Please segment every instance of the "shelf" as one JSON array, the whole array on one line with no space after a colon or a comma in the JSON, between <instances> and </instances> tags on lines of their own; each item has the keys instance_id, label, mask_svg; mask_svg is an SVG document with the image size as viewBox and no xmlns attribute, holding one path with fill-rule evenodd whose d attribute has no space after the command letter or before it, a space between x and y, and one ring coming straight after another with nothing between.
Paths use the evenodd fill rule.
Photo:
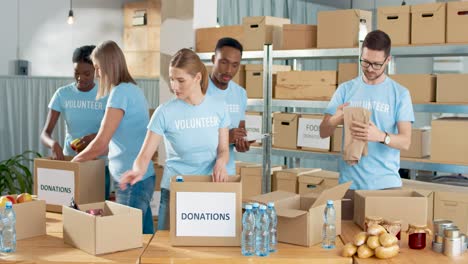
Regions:
<instances>
[{"instance_id":1,"label":"shelf","mask_svg":"<svg viewBox=\"0 0 468 264\"><path fill-rule=\"evenodd\" d=\"M468 44L435 44L437 45L415 46L395 46L391 48L391 55L399 58L402 57L427 57L450 56L468 56Z\"/></svg>"},{"instance_id":2,"label":"shelf","mask_svg":"<svg viewBox=\"0 0 468 264\"><path fill-rule=\"evenodd\" d=\"M357 58L359 55L359 48L341 48L339 49L313 49L291 50L273 50L272 55L272 59L286 59L309 58Z\"/></svg>"},{"instance_id":3,"label":"shelf","mask_svg":"<svg viewBox=\"0 0 468 264\"><path fill-rule=\"evenodd\" d=\"M413 108L415 112L445 113L468 113L468 104L455 104L433 103L428 103L426 104L414 104ZM329 101L322 101L300 100L292 100L272 99L272 107L289 107L312 108L318 108L325 109L328 105ZM248 99L247 106L263 106L263 99Z\"/></svg>"},{"instance_id":4,"label":"shelf","mask_svg":"<svg viewBox=\"0 0 468 264\"><path fill-rule=\"evenodd\" d=\"M428 159L401 158L400 167L402 168L420 170L435 171L468 174L468 164L456 164L445 162L435 162ZM297 150L278 149L272 148L271 155L297 158L306 159L321 160L336 161L341 155L341 153L335 152L317 152ZM259 147L251 147L248 153L262 155L262 149Z\"/></svg>"},{"instance_id":5,"label":"shelf","mask_svg":"<svg viewBox=\"0 0 468 264\"><path fill-rule=\"evenodd\" d=\"M262 51L244 51L242 54L242 60L260 60L264 58L264 52ZM212 55L214 55L214 52L206 52L204 53L197 53L197 54L203 62L204 61L211 61Z\"/></svg>"}]
</instances>

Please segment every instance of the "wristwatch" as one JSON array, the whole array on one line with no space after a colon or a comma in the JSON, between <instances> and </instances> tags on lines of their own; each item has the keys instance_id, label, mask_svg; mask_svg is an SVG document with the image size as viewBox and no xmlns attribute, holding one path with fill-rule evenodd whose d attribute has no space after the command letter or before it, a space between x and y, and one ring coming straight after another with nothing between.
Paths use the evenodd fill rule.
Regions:
<instances>
[{"instance_id":1,"label":"wristwatch","mask_svg":"<svg viewBox=\"0 0 468 264\"><path fill-rule=\"evenodd\" d=\"M391 139L388 133L386 132L385 131L385 136L383 141L379 142L386 145L390 144L391 140Z\"/></svg>"}]
</instances>

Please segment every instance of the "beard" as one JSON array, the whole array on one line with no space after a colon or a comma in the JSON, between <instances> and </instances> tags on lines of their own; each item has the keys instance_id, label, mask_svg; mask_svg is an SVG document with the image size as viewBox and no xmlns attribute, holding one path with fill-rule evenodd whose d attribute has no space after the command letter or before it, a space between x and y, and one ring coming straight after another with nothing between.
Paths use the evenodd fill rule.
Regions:
<instances>
[{"instance_id":1,"label":"beard","mask_svg":"<svg viewBox=\"0 0 468 264\"><path fill-rule=\"evenodd\" d=\"M379 73L375 72L371 72L363 71L363 73L365 76L367 80L372 81L376 80L384 74L384 71L383 71Z\"/></svg>"}]
</instances>

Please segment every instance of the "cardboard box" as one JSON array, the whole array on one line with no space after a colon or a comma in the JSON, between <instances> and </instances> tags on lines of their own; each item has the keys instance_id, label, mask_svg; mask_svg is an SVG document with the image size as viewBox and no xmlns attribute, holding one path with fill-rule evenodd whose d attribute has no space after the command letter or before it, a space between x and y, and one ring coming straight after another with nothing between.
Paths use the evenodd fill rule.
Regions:
<instances>
[{"instance_id":1,"label":"cardboard box","mask_svg":"<svg viewBox=\"0 0 468 264\"><path fill-rule=\"evenodd\" d=\"M248 162L236 161L235 160L236 174L237 175L241 175L241 168L243 167L255 165L260 165L260 164Z\"/></svg>"},{"instance_id":2,"label":"cardboard box","mask_svg":"<svg viewBox=\"0 0 468 264\"><path fill-rule=\"evenodd\" d=\"M332 188L339 184L338 180L339 176L339 173L331 171L322 170L318 171L306 173L299 176L298 181L298 192L301 196L309 193L313 193L318 194L322 193L324 190Z\"/></svg>"},{"instance_id":3,"label":"cardboard box","mask_svg":"<svg viewBox=\"0 0 468 264\"><path fill-rule=\"evenodd\" d=\"M468 118L440 118L442 119L432 120L431 150L431 160L438 162L444 162L452 164L457 163L461 163L465 164L468 163L468 141L464 139L468 133Z\"/></svg>"},{"instance_id":4,"label":"cardboard box","mask_svg":"<svg viewBox=\"0 0 468 264\"><path fill-rule=\"evenodd\" d=\"M262 112L246 112L245 117L245 128L247 132L248 137L254 138L259 137L261 136L262 132L263 121ZM260 138L250 145L253 146L259 146L262 144L262 140Z\"/></svg>"},{"instance_id":5,"label":"cardboard box","mask_svg":"<svg viewBox=\"0 0 468 264\"><path fill-rule=\"evenodd\" d=\"M447 3L447 8L446 43L468 43L468 27L465 26L468 24L468 2L463 2L460 1L456 2L451 2Z\"/></svg>"},{"instance_id":6,"label":"cardboard box","mask_svg":"<svg viewBox=\"0 0 468 264\"><path fill-rule=\"evenodd\" d=\"M368 32L372 32L372 12L368 11L353 9L347 9L349 10L344 10L322 11L318 12L317 19L318 28L317 31L317 48L345 48L358 47L358 36L360 20L365 18Z\"/></svg>"},{"instance_id":7,"label":"cardboard box","mask_svg":"<svg viewBox=\"0 0 468 264\"><path fill-rule=\"evenodd\" d=\"M160 55L159 51L124 51L124 53L129 72L130 72L133 77L160 77Z\"/></svg>"},{"instance_id":8,"label":"cardboard box","mask_svg":"<svg viewBox=\"0 0 468 264\"><path fill-rule=\"evenodd\" d=\"M259 64L248 64L245 66L246 76L246 86L245 86L248 98L263 98L263 65ZM291 67L287 65L273 65L272 68L273 78L273 82L272 84L274 88L276 85L276 73L284 71L290 71ZM273 99L274 97L274 89L272 89L273 93Z\"/></svg>"},{"instance_id":9,"label":"cardboard box","mask_svg":"<svg viewBox=\"0 0 468 264\"><path fill-rule=\"evenodd\" d=\"M134 27L133 25L134 17L138 16L142 16L142 11L145 15L146 25L151 26L160 26L161 22L161 0L144 0L146 1L130 2L124 4L124 27Z\"/></svg>"},{"instance_id":10,"label":"cardboard box","mask_svg":"<svg viewBox=\"0 0 468 264\"><path fill-rule=\"evenodd\" d=\"M297 143L298 119L299 115L294 113L281 113L277 112L273 114L273 144L272 142L273 147L278 148L296 149Z\"/></svg>"},{"instance_id":11,"label":"cardboard box","mask_svg":"<svg viewBox=\"0 0 468 264\"><path fill-rule=\"evenodd\" d=\"M343 126L339 125L341 126L336 127L336 128L332 137L331 138L331 151L334 152L341 152L342 148L343 136Z\"/></svg>"},{"instance_id":12,"label":"cardboard box","mask_svg":"<svg viewBox=\"0 0 468 264\"><path fill-rule=\"evenodd\" d=\"M426 157L430 155L431 143L431 132L430 128L419 128L417 129L412 129L411 140L411 144L409 150L400 150L400 156L402 157L417 158L421 158Z\"/></svg>"},{"instance_id":13,"label":"cardboard box","mask_svg":"<svg viewBox=\"0 0 468 264\"><path fill-rule=\"evenodd\" d=\"M123 38L124 48L125 51L158 51L159 53L160 47L160 26L139 26L137 27L124 27L124 36Z\"/></svg>"},{"instance_id":14,"label":"cardboard box","mask_svg":"<svg viewBox=\"0 0 468 264\"><path fill-rule=\"evenodd\" d=\"M16 239L19 240L44 235L46 235L46 205L45 201L41 200L34 199L33 201L26 202L13 204L13 209L16 215ZM16 195L14 195L14 196L16 200Z\"/></svg>"},{"instance_id":15,"label":"cardboard box","mask_svg":"<svg viewBox=\"0 0 468 264\"><path fill-rule=\"evenodd\" d=\"M424 195L414 191L408 190L388 190L366 191L361 190L355 191L354 202L354 222L364 229L366 216L379 216L385 219L394 219L402 221L402 230L407 230L408 224L425 225L427 224L427 199Z\"/></svg>"},{"instance_id":16,"label":"cardboard box","mask_svg":"<svg viewBox=\"0 0 468 264\"><path fill-rule=\"evenodd\" d=\"M274 172L273 176L276 180L276 188L271 191L283 191L287 192L298 193L298 177L304 174L305 174L322 170L319 168L295 168L291 169L287 169Z\"/></svg>"},{"instance_id":17,"label":"cardboard box","mask_svg":"<svg viewBox=\"0 0 468 264\"><path fill-rule=\"evenodd\" d=\"M405 45L410 45L410 27L411 23L410 16L410 8L409 4L404 6L397 6L379 7L377 10L377 28L387 33L391 40L392 46Z\"/></svg>"},{"instance_id":18,"label":"cardboard box","mask_svg":"<svg viewBox=\"0 0 468 264\"><path fill-rule=\"evenodd\" d=\"M468 74L437 74L437 89L436 102L445 103L468 103L468 93L466 88L466 84L468 81Z\"/></svg>"},{"instance_id":19,"label":"cardboard box","mask_svg":"<svg viewBox=\"0 0 468 264\"><path fill-rule=\"evenodd\" d=\"M323 118L323 115L301 114L298 121L297 140L297 147L303 150L307 150L325 152L329 152L330 148L330 137L324 138L320 138L320 124Z\"/></svg>"},{"instance_id":20,"label":"cardboard box","mask_svg":"<svg viewBox=\"0 0 468 264\"><path fill-rule=\"evenodd\" d=\"M273 44L273 32L275 28L280 28L284 24L290 24L290 19L277 17L265 16L258 16L254 17L243 17L244 43L244 50L263 50L265 44Z\"/></svg>"},{"instance_id":21,"label":"cardboard box","mask_svg":"<svg viewBox=\"0 0 468 264\"><path fill-rule=\"evenodd\" d=\"M40 200L45 200L47 205L47 211L58 212L62 212L62 205L68 206L73 198L77 204L81 204L97 202L102 202L105 198L105 161L101 159L84 162L71 162L72 157L65 157L65 161L54 160L47 158L38 158L34 159L34 190Z\"/></svg>"},{"instance_id":22,"label":"cardboard box","mask_svg":"<svg viewBox=\"0 0 468 264\"><path fill-rule=\"evenodd\" d=\"M170 242L172 246L240 246L242 225L241 226L242 208L242 204L241 200L242 192L242 188L241 177L237 176L228 177L228 182L212 182L212 176L191 176L184 176L184 182L175 182L175 177L171 177L170 190Z\"/></svg>"},{"instance_id":23,"label":"cardboard box","mask_svg":"<svg viewBox=\"0 0 468 264\"><path fill-rule=\"evenodd\" d=\"M429 74L394 74L389 77L409 90L411 97L413 103L424 103L435 102L436 96L436 79L435 75Z\"/></svg>"},{"instance_id":24,"label":"cardboard box","mask_svg":"<svg viewBox=\"0 0 468 264\"><path fill-rule=\"evenodd\" d=\"M237 73L231 80L238 84L240 86L245 88L246 86L246 78L245 65L241 64L240 66L239 64L239 69ZM206 68L208 73L210 74L212 71L213 65L205 65Z\"/></svg>"},{"instance_id":25,"label":"cardboard box","mask_svg":"<svg viewBox=\"0 0 468 264\"><path fill-rule=\"evenodd\" d=\"M457 192L449 191L447 192L435 192L434 205L434 219L445 219L452 220L459 228L462 233L468 233L468 192Z\"/></svg>"},{"instance_id":26,"label":"cardboard box","mask_svg":"<svg viewBox=\"0 0 468 264\"><path fill-rule=\"evenodd\" d=\"M65 243L82 250L92 255L96 255L143 247L142 224L142 211L137 209L109 201L104 202L88 204L79 204L80 211L63 205L63 239ZM95 216L84 212L90 209L103 209L103 216Z\"/></svg>"},{"instance_id":27,"label":"cardboard box","mask_svg":"<svg viewBox=\"0 0 468 264\"><path fill-rule=\"evenodd\" d=\"M345 82L356 78L359 74L359 67L357 63L339 63L338 66L338 85L339 85Z\"/></svg>"},{"instance_id":28,"label":"cardboard box","mask_svg":"<svg viewBox=\"0 0 468 264\"><path fill-rule=\"evenodd\" d=\"M273 34L273 49L278 50L308 49L315 48L317 47L317 25L299 24L285 24L280 27L275 27Z\"/></svg>"},{"instance_id":29,"label":"cardboard box","mask_svg":"<svg viewBox=\"0 0 468 264\"><path fill-rule=\"evenodd\" d=\"M446 3L426 3L428 4L411 5L411 44L438 44L445 43L446 25Z\"/></svg>"},{"instance_id":30,"label":"cardboard box","mask_svg":"<svg viewBox=\"0 0 468 264\"><path fill-rule=\"evenodd\" d=\"M263 174L263 166L260 164L255 164L253 165L245 165L240 168L240 173L242 180L242 199L247 202L252 196L256 196L263 193L262 192L263 180L262 182ZM276 170L277 171L284 169L280 166L271 165L271 173L270 178ZM276 186L272 179L271 186Z\"/></svg>"},{"instance_id":31,"label":"cardboard box","mask_svg":"<svg viewBox=\"0 0 468 264\"><path fill-rule=\"evenodd\" d=\"M214 52L217 43L219 39L226 37L234 38L242 44L243 44L244 40L244 30L242 25L233 25L229 26L225 26L217 28L216 27L206 28L200 28L196 29L196 52Z\"/></svg>"},{"instance_id":32,"label":"cardboard box","mask_svg":"<svg viewBox=\"0 0 468 264\"><path fill-rule=\"evenodd\" d=\"M291 71L287 72L277 72L277 82L274 88L274 98L281 99L290 99L313 100L330 100L336 90L337 76L336 71Z\"/></svg>"},{"instance_id":33,"label":"cardboard box","mask_svg":"<svg viewBox=\"0 0 468 264\"><path fill-rule=\"evenodd\" d=\"M277 191L254 197L253 200L263 203L274 201L278 217L278 241L281 242L310 247L322 241L323 215L327 200L333 200L336 213L336 235L341 235L341 199L351 184L350 182L326 190L317 197L312 196L313 194L302 196L292 193L281 191Z\"/></svg>"}]
</instances>

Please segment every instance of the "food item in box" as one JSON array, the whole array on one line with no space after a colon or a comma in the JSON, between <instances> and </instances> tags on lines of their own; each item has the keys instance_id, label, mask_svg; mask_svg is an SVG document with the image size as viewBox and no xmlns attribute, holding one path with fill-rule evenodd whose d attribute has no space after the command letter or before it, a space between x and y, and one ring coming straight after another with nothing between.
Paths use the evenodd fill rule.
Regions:
<instances>
[{"instance_id":1,"label":"food item in box","mask_svg":"<svg viewBox=\"0 0 468 264\"><path fill-rule=\"evenodd\" d=\"M32 194L27 193L23 193L19 195L16 198L16 202L19 203L28 202L33 200L32 196L30 195Z\"/></svg>"},{"instance_id":2,"label":"food item in box","mask_svg":"<svg viewBox=\"0 0 468 264\"><path fill-rule=\"evenodd\" d=\"M78 138L71 141L70 144L71 149L75 151L76 152L81 152L86 146L86 144L79 138Z\"/></svg>"},{"instance_id":3,"label":"food item in box","mask_svg":"<svg viewBox=\"0 0 468 264\"><path fill-rule=\"evenodd\" d=\"M10 195L6 195L1 197L5 200L4 201L5 204L3 204L3 207L5 207L5 205L7 201L11 201L13 205L14 204L16 203L16 199L12 196Z\"/></svg>"}]
</instances>

